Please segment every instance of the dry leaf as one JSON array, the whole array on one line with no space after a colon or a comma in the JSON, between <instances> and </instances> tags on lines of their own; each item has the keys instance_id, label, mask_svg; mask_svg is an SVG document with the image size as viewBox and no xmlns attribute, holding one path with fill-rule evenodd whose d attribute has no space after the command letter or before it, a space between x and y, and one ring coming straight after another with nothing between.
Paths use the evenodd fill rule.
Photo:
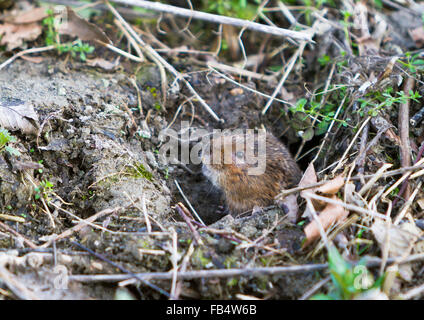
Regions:
<instances>
[{"instance_id":1,"label":"dry leaf","mask_svg":"<svg viewBox=\"0 0 424 320\"><path fill-rule=\"evenodd\" d=\"M42 27L36 23L33 23L17 25L8 23L3 23L5 24L0 24L0 35L4 35L3 36L0 43L2 45L6 45L6 50L10 51L21 46L26 41L32 41L38 38L38 37L42 32Z\"/></svg>"},{"instance_id":2,"label":"dry leaf","mask_svg":"<svg viewBox=\"0 0 424 320\"><path fill-rule=\"evenodd\" d=\"M301 180L299 183L299 187L303 187L317 183L317 178L313 163L310 163L303 175ZM313 188L309 189L307 189L300 192L301 197L306 198L304 197L308 195L307 194L312 192L312 193L316 190Z\"/></svg>"},{"instance_id":3,"label":"dry leaf","mask_svg":"<svg viewBox=\"0 0 424 320\"><path fill-rule=\"evenodd\" d=\"M356 188L354 183L350 182L348 183L347 183L344 190L345 190L345 197L346 203L350 203L356 205L360 207L365 207L366 205L362 199L355 190Z\"/></svg>"},{"instance_id":4,"label":"dry leaf","mask_svg":"<svg viewBox=\"0 0 424 320\"><path fill-rule=\"evenodd\" d=\"M83 41L98 41L109 44L112 42L105 34L101 29L94 24L87 21L81 18L69 7L67 7L67 21L61 24L59 29L59 33L72 36L77 37Z\"/></svg>"},{"instance_id":5,"label":"dry leaf","mask_svg":"<svg viewBox=\"0 0 424 320\"><path fill-rule=\"evenodd\" d=\"M388 251L389 257L408 256L412 250L416 251L422 249L421 247L422 243L417 241L423 232L413 223L409 222L405 222L399 226L391 225L388 229L386 223L380 219L376 219L371 229L382 251L386 243L386 235L387 229L389 233L388 246L389 246ZM410 264L403 264L399 266L399 273L404 280L408 281L412 281L412 270Z\"/></svg>"},{"instance_id":6,"label":"dry leaf","mask_svg":"<svg viewBox=\"0 0 424 320\"><path fill-rule=\"evenodd\" d=\"M318 217L318 219L325 231L332 225L343 220L348 216L349 212L342 206L338 204L334 204L328 203L325 208L321 212ZM319 228L316 221L314 219L306 226L304 230L306 237L306 241L304 246L306 246L313 241L320 237L320 233ZM333 196L332 199L334 200L338 200L336 196Z\"/></svg>"},{"instance_id":7,"label":"dry leaf","mask_svg":"<svg viewBox=\"0 0 424 320\"><path fill-rule=\"evenodd\" d=\"M313 207L316 211L320 211L318 219L325 231L333 224L343 220L348 216L349 212L344 207L339 204L333 204L322 201L318 201L314 199L311 199ZM317 188L308 189L301 191L300 195L306 199L310 199L310 195L316 192L326 195L330 195L332 200L339 200L335 195L345 183L343 176L340 175ZM304 245L307 245L316 239L320 237L320 232L316 221L312 219L312 214L308 205L302 216L308 216L312 221L305 227L304 231L307 239ZM307 186L317 182L317 176L313 164L311 163L306 170L299 184L299 187Z\"/></svg>"},{"instance_id":8,"label":"dry leaf","mask_svg":"<svg viewBox=\"0 0 424 320\"><path fill-rule=\"evenodd\" d=\"M303 187L317 183L317 178L313 163L310 163L303 175L301 180L299 184L299 187ZM314 193L316 189L317 188L312 188L304 190L300 191L300 196L304 198L308 198L308 194ZM306 209L302 215L303 218L312 218L312 215L309 209L309 207L306 207ZM315 204L317 205L316 210L318 207L318 210L323 208L325 204L316 202Z\"/></svg>"},{"instance_id":9,"label":"dry leaf","mask_svg":"<svg viewBox=\"0 0 424 320\"><path fill-rule=\"evenodd\" d=\"M40 21L47 17L48 15L46 11L48 10L44 7L39 7L41 8L34 8L25 12L19 11L15 14L11 16L6 17L3 21L13 24L26 24Z\"/></svg>"},{"instance_id":10,"label":"dry leaf","mask_svg":"<svg viewBox=\"0 0 424 320\"><path fill-rule=\"evenodd\" d=\"M34 110L32 105L16 99L17 100L0 101L0 126L6 129L13 131L20 130L26 134L36 134L38 127L38 117Z\"/></svg>"},{"instance_id":11,"label":"dry leaf","mask_svg":"<svg viewBox=\"0 0 424 320\"><path fill-rule=\"evenodd\" d=\"M96 58L94 59L87 59L86 61L89 66L95 67L99 67L105 70L112 70L118 66L119 62L119 60L118 59L113 62L108 61L102 58Z\"/></svg>"},{"instance_id":12,"label":"dry leaf","mask_svg":"<svg viewBox=\"0 0 424 320\"><path fill-rule=\"evenodd\" d=\"M22 55L20 58L27 61L34 63L38 63L37 64L42 62L43 60L44 62L44 58L39 56L38 57Z\"/></svg>"},{"instance_id":13,"label":"dry leaf","mask_svg":"<svg viewBox=\"0 0 424 320\"><path fill-rule=\"evenodd\" d=\"M405 222L399 226L391 225L389 229L389 257L395 257L402 256L409 253L413 247L412 245L417 241L422 232L420 229L415 226L415 224L409 222ZM386 223L380 219L376 219L374 223L371 228L375 238L383 250L383 247L386 240L386 233L387 227Z\"/></svg>"},{"instance_id":14,"label":"dry leaf","mask_svg":"<svg viewBox=\"0 0 424 320\"><path fill-rule=\"evenodd\" d=\"M422 47L424 44L424 27L420 26L420 27L414 29L410 29L409 32L410 35L413 40L418 48Z\"/></svg>"},{"instance_id":15,"label":"dry leaf","mask_svg":"<svg viewBox=\"0 0 424 320\"><path fill-rule=\"evenodd\" d=\"M345 183L343 175L340 175L335 178L329 181L323 185L319 187L316 191L322 194L331 195L333 195L337 193L344 184Z\"/></svg>"}]
</instances>

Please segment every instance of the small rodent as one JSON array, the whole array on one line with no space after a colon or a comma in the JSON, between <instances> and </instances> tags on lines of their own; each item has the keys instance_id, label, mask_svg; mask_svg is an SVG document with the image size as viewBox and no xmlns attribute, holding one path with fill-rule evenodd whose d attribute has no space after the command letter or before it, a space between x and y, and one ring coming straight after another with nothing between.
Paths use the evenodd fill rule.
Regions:
<instances>
[{"instance_id":1,"label":"small rodent","mask_svg":"<svg viewBox=\"0 0 424 320\"><path fill-rule=\"evenodd\" d=\"M299 183L302 173L285 145L270 133L263 134L264 139L266 136L266 145L259 147L257 140L258 134L252 134L241 133L213 138L202 153L202 172L214 185L223 191L228 208L232 214L236 214L251 210L256 206L265 207L274 204L274 197L280 193L282 189L286 189ZM263 173L258 175L247 173L251 169L256 165L246 160L247 152L253 151L257 161L264 160L265 165L265 169ZM236 145L237 141L251 141L253 135L254 143L248 144L249 143L242 144L242 148L237 150ZM231 147L230 151L225 153L224 148ZM218 161L212 162L212 159L221 159Z\"/></svg>"}]
</instances>

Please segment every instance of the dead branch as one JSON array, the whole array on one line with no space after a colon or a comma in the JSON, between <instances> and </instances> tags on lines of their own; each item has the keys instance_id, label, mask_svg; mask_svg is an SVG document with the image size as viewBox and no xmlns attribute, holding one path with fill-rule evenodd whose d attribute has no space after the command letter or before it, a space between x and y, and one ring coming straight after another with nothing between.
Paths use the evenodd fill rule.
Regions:
<instances>
[{"instance_id":1,"label":"dead branch","mask_svg":"<svg viewBox=\"0 0 424 320\"><path fill-rule=\"evenodd\" d=\"M256 31L271 34L282 37L289 37L298 40L312 42L312 35L308 33L289 30L277 27L265 25L247 20L218 15L192 10L182 8L156 2L137 0L111 0L112 2L140 7L146 9L187 17L194 19L198 19L215 23L222 24L231 25Z\"/></svg>"},{"instance_id":2,"label":"dead branch","mask_svg":"<svg viewBox=\"0 0 424 320\"><path fill-rule=\"evenodd\" d=\"M314 271L324 270L328 268L328 263L322 264L297 265L293 266L268 267L232 269L206 270L198 270L194 271L178 272L178 279L181 280L188 279L211 278L227 278L237 276L241 276L250 277L268 275L278 275L292 273L302 273ZM134 277L127 274L117 274L113 275L105 274L99 275L69 275L69 281L88 282L116 282L125 280ZM149 280L168 280L173 278L173 272L154 272L152 273L140 273L136 274L138 278ZM424 253L411 255L407 258L403 258L400 263L401 264L407 263L424 259ZM380 265L381 259L379 258L370 258L366 264L367 267L377 267ZM399 257L389 258L387 263L394 263Z\"/></svg>"}]
</instances>

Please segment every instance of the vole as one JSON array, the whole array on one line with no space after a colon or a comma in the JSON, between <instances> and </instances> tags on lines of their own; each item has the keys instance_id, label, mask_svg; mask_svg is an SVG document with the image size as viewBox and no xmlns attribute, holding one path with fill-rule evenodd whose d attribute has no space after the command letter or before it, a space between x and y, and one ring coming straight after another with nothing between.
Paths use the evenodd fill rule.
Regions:
<instances>
[{"instance_id":1,"label":"vole","mask_svg":"<svg viewBox=\"0 0 424 320\"><path fill-rule=\"evenodd\" d=\"M230 213L236 214L251 210L256 206L261 208L274 204L274 197L284 189L294 186L299 183L302 173L285 145L270 133L249 133L245 132L231 135L224 135L211 139L202 152L202 172L215 186L222 190ZM257 139L262 137L264 145Z\"/></svg>"}]
</instances>

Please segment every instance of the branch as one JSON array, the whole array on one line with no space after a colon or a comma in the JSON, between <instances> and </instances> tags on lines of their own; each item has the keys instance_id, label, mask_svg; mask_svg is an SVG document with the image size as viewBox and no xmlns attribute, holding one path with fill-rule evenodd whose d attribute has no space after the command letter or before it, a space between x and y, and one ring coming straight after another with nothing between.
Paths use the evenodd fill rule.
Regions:
<instances>
[{"instance_id":1,"label":"branch","mask_svg":"<svg viewBox=\"0 0 424 320\"><path fill-rule=\"evenodd\" d=\"M289 30L277 27L265 25L262 24L241 19L218 15L182 8L156 2L137 0L111 0L111 2L135 6L150 10L163 12L186 17L189 17L193 19L198 19L220 24L225 24L248 29L260 32L271 34L282 37L289 37L298 40L312 42L312 35L307 33Z\"/></svg>"}]
</instances>

